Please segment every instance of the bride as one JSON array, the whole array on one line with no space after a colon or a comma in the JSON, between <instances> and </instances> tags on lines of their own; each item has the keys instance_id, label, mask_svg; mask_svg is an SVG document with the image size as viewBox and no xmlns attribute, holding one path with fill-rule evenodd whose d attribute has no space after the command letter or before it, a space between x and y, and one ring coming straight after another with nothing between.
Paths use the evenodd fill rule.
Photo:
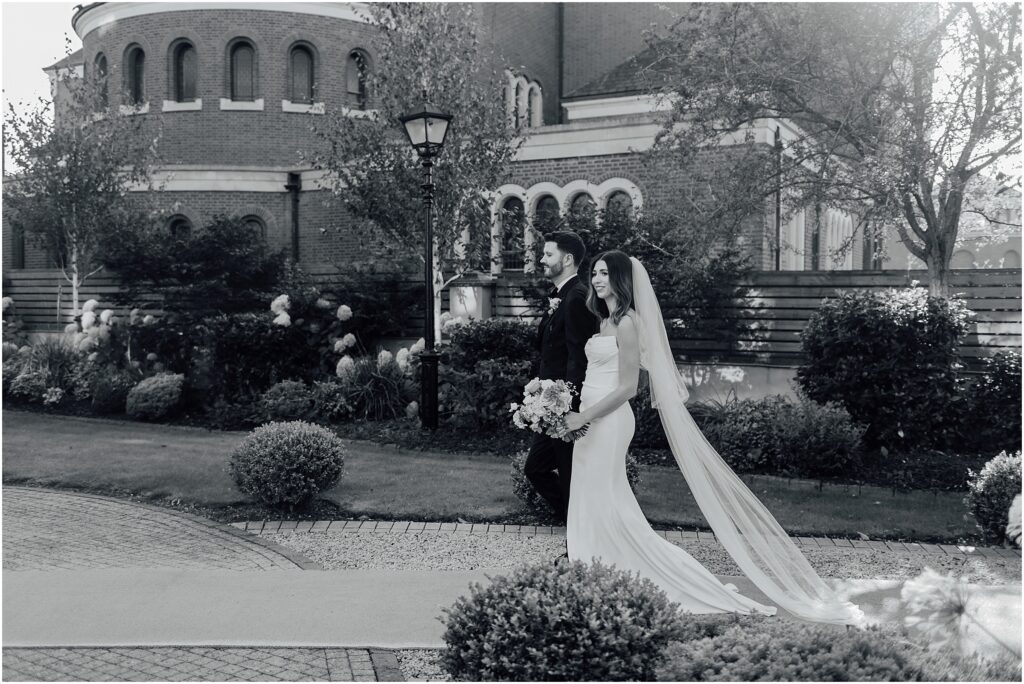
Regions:
<instances>
[{"instance_id":1,"label":"bride","mask_svg":"<svg viewBox=\"0 0 1024 684\"><path fill-rule=\"evenodd\" d=\"M774 602L799 618L827 623L856 624L864 618L859 608L839 598L819 577L774 518L725 463L700 432L684 405L688 393L675 365L658 303L645 267L637 260L615 249L595 258L587 306L601 318L601 331L586 343L588 365L581 393L580 412L567 416L570 431L589 425L587 433L575 443L567 528L567 549L570 560L598 559L651 580L685 611L697 614L730 612L774 615L777 609L741 595L733 585L725 585L686 552L658 535L649 525L627 482L625 454L634 434L635 420L627 400L636 395L640 366L649 372L653 405L658 409L673 453L695 499L715 535L747 577Z\"/></svg>"}]
</instances>

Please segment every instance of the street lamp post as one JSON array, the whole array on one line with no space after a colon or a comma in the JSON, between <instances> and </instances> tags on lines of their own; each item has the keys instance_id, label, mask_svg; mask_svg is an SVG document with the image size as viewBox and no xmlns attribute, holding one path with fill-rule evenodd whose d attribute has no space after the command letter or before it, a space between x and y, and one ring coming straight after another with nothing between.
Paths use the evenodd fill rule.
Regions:
<instances>
[{"instance_id":1,"label":"street lamp post","mask_svg":"<svg viewBox=\"0 0 1024 684\"><path fill-rule=\"evenodd\" d=\"M452 115L438 111L429 104L425 102L409 114L403 115L400 119L410 143L419 155L424 171L424 181L421 185L425 210L425 244L424 249L425 271L425 348L421 355L421 390L420 415L422 427L433 430L438 427L438 368L439 354L435 348L434 325L433 244L433 196L434 186L432 178L433 160L442 150Z\"/></svg>"}]
</instances>

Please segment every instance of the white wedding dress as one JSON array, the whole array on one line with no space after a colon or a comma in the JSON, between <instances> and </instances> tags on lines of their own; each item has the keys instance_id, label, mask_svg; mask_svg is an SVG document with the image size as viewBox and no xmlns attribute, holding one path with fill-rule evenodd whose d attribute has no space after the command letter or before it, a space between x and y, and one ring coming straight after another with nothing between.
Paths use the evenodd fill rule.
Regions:
<instances>
[{"instance_id":1,"label":"white wedding dress","mask_svg":"<svg viewBox=\"0 0 1024 684\"><path fill-rule=\"evenodd\" d=\"M588 562L595 559L650 579L684 610L696 614L729 612L775 614L775 607L765 606L739 594L732 585L725 585L681 548L661 537L651 528L628 483L625 464L626 452L634 434L635 418L627 401L613 412L592 422L586 434L575 443L573 458L567 526L567 551L570 559ZM594 336L586 344L587 370L581 393L581 409L593 406L618 385L618 348L615 336Z\"/></svg>"}]
</instances>

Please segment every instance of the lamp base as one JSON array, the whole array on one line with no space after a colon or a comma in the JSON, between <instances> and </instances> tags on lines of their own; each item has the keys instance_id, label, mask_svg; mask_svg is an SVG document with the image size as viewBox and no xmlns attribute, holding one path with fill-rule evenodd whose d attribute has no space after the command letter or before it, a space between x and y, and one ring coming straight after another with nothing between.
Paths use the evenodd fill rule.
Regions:
<instances>
[{"instance_id":1,"label":"lamp base","mask_svg":"<svg viewBox=\"0 0 1024 684\"><path fill-rule=\"evenodd\" d=\"M440 355L436 350L426 350L420 354L421 370L421 392L420 411L421 427L425 429L436 430L438 426L438 367Z\"/></svg>"}]
</instances>

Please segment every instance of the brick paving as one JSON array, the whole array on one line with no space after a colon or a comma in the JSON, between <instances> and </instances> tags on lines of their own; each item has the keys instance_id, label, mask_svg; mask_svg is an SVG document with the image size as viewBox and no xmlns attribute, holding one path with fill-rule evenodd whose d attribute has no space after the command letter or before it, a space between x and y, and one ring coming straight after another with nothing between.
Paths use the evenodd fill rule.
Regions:
<instances>
[{"instance_id":1,"label":"brick paving","mask_svg":"<svg viewBox=\"0 0 1024 684\"><path fill-rule=\"evenodd\" d=\"M372 533L377 534L504 534L534 536L541 535L565 536L565 527L468 523L426 523L420 522L359 520L353 521L338 520L306 521L273 520L269 521L253 521L230 523L236 528L255 534L288 534L306 532L318 532L330 534ZM979 547L963 545L940 545L910 542L850 539L826 537L796 537L798 544L812 548L864 548L906 554L963 557L1015 558L1020 556L1020 550L998 547ZM673 541L695 541L705 543L718 543L715 534L706 531L676 530L658 530L659 535Z\"/></svg>"},{"instance_id":2,"label":"brick paving","mask_svg":"<svg viewBox=\"0 0 1024 684\"><path fill-rule=\"evenodd\" d=\"M3 648L3 676L4 681L402 681L396 654L383 650L327 648L152 647L128 647L124 648Z\"/></svg>"}]
</instances>

